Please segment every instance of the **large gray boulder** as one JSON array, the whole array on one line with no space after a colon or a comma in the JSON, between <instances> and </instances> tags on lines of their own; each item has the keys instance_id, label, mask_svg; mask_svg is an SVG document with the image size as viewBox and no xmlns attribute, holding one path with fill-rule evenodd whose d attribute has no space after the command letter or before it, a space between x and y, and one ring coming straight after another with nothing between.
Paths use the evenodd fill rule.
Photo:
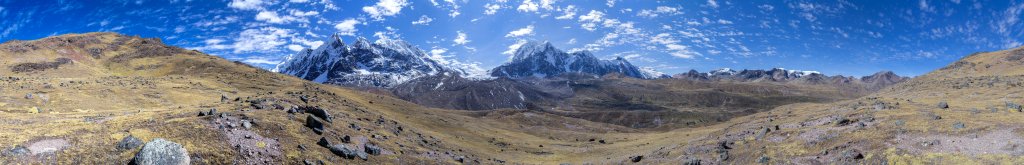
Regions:
<instances>
[{"instance_id":1,"label":"large gray boulder","mask_svg":"<svg viewBox=\"0 0 1024 165\"><path fill-rule=\"evenodd\" d=\"M133 164L140 165L186 165L190 164L190 159L186 149L182 145L162 139L158 138L145 144L141 150L136 155L133 160Z\"/></svg>"}]
</instances>

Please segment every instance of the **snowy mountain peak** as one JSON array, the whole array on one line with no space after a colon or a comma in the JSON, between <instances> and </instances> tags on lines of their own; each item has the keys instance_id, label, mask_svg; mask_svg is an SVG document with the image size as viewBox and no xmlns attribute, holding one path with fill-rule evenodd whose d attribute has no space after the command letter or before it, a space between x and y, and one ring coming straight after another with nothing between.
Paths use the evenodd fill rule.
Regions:
<instances>
[{"instance_id":1,"label":"snowy mountain peak","mask_svg":"<svg viewBox=\"0 0 1024 165\"><path fill-rule=\"evenodd\" d=\"M719 68L721 69L714 70L709 72L710 75L733 75L737 73L737 71L733 70L730 68Z\"/></svg>"},{"instance_id":2,"label":"snowy mountain peak","mask_svg":"<svg viewBox=\"0 0 1024 165\"><path fill-rule=\"evenodd\" d=\"M491 70L491 76L516 78L527 77L544 77L553 76L564 73L582 73L598 75L604 75L610 73L620 73L624 75L632 77L649 79L665 77L668 76L651 70L645 70L633 65L623 58L620 57L612 60L602 60L595 57L588 51L580 51L568 53L556 48L550 42L540 42L532 41L524 44L517 49L515 54L513 60L496 68Z\"/></svg>"},{"instance_id":3,"label":"snowy mountain peak","mask_svg":"<svg viewBox=\"0 0 1024 165\"><path fill-rule=\"evenodd\" d=\"M528 56L539 55L551 55L542 52L551 51L556 51L557 49L551 43L546 41L542 42L536 41L529 41L518 48L515 52L513 60L520 60L525 59L530 57Z\"/></svg>"},{"instance_id":4,"label":"snowy mountain peak","mask_svg":"<svg viewBox=\"0 0 1024 165\"><path fill-rule=\"evenodd\" d=\"M371 43L365 38L359 37L350 45L346 45L336 36L331 36L329 43L314 50L305 50L291 56L276 67L275 71L322 83L354 86L391 87L416 78L441 74L457 74L464 75L468 73L459 66L449 66L462 63L455 63L448 61L438 62L423 51L404 41L388 39L382 39Z\"/></svg>"},{"instance_id":5,"label":"snowy mountain peak","mask_svg":"<svg viewBox=\"0 0 1024 165\"><path fill-rule=\"evenodd\" d=\"M355 43L352 44L356 47L354 48L362 48L367 49L372 48L372 43L367 40L366 38L362 37L357 37Z\"/></svg>"}]
</instances>

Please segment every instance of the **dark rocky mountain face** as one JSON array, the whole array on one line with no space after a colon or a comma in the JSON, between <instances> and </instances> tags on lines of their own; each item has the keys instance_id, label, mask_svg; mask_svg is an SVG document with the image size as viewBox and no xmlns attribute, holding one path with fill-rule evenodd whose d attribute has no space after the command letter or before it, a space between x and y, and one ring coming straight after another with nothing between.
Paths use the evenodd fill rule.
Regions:
<instances>
[{"instance_id":1,"label":"dark rocky mountain face","mask_svg":"<svg viewBox=\"0 0 1024 165\"><path fill-rule=\"evenodd\" d=\"M475 80L464 78L458 75L445 74L419 78L397 86L390 90L394 95L404 100L431 107L451 109L474 110L515 109L536 109L538 104L545 104L571 96L571 91L566 88L544 88L544 85L532 84L528 82L506 78L501 78L485 80Z\"/></svg>"},{"instance_id":2,"label":"dark rocky mountain face","mask_svg":"<svg viewBox=\"0 0 1024 165\"><path fill-rule=\"evenodd\" d=\"M295 76L316 82L347 86L370 87L392 87L412 79L445 73L460 74L465 73L456 68L441 65L423 51L403 41L393 40L381 40L371 43L363 38L359 38L351 45L345 45L336 34L329 42L316 49L305 49L277 66L275 71Z\"/></svg>"},{"instance_id":3,"label":"dark rocky mountain face","mask_svg":"<svg viewBox=\"0 0 1024 165\"><path fill-rule=\"evenodd\" d=\"M613 60L601 60L595 57L588 51L584 51L568 53L556 48L547 42L530 42L521 46L516 51L512 60L490 71L491 76L498 77L520 78L527 77L548 77L558 75L564 73L584 73L598 75L603 75L611 73L618 73L632 77L638 78L649 79L666 77L665 75L645 70L633 65L623 58L617 58Z\"/></svg>"}]
</instances>

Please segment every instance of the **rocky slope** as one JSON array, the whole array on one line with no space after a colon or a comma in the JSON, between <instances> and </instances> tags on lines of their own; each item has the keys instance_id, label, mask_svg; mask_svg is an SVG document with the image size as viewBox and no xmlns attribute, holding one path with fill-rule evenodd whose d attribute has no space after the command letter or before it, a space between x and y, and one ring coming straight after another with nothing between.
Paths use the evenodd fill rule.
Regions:
<instances>
[{"instance_id":1,"label":"rocky slope","mask_svg":"<svg viewBox=\"0 0 1024 165\"><path fill-rule=\"evenodd\" d=\"M465 74L462 70L453 67L442 65L423 51L403 41L384 39L376 41L372 43L361 37L350 45L346 44L335 34L328 42L316 49L304 49L297 54L289 57L275 68L275 71L291 75L315 82L348 86L375 87L382 87L389 88L416 78L441 74Z\"/></svg>"},{"instance_id":2,"label":"rocky slope","mask_svg":"<svg viewBox=\"0 0 1024 165\"><path fill-rule=\"evenodd\" d=\"M567 53L553 46L548 42L539 42L533 41L521 45L515 52L512 60L502 65L495 68L490 71L491 76L500 77L520 78L527 77L546 77L555 76L565 73L584 73L600 76L611 73L617 73L636 78L650 79L667 77L666 75L643 69L633 65L626 60L620 57L613 60L603 60L596 58L593 54L588 51L583 51Z\"/></svg>"},{"instance_id":3,"label":"rocky slope","mask_svg":"<svg viewBox=\"0 0 1024 165\"><path fill-rule=\"evenodd\" d=\"M770 111L734 119L717 132L693 139L688 144L649 153L651 159L734 164L767 163L772 164L1017 164L1024 163L1020 156L1024 154L1024 128L1020 127L1024 114L1020 105L1024 100L1020 86L1024 80L1024 63L1020 60L1024 55L1024 48L1015 48L1009 50L972 54L938 70L886 88L868 96L851 100L825 104L796 104L783 106ZM879 82L892 75L883 73L878 76L861 80ZM673 155L668 151L684 151Z\"/></svg>"}]
</instances>

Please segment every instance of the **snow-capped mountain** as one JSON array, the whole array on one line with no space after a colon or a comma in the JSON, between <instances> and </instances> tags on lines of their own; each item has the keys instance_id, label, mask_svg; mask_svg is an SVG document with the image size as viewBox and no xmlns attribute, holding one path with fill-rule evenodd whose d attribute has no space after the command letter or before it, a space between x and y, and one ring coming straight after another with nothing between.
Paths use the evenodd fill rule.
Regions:
<instances>
[{"instance_id":1,"label":"snow-capped mountain","mask_svg":"<svg viewBox=\"0 0 1024 165\"><path fill-rule=\"evenodd\" d=\"M627 76L646 79L650 79L667 77L667 75L648 69L642 69L633 65L623 58L620 57L612 60L603 60L596 58L590 51L581 51L568 53L554 47L548 42L528 42L519 47L515 52L512 60L490 71L491 76L516 78L527 77L546 77L553 76L564 73L585 73L597 75L602 75L610 73L620 73Z\"/></svg>"},{"instance_id":2,"label":"snow-capped mountain","mask_svg":"<svg viewBox=\"0 0 1024 165\"><path fill-rule=\"evenodd\" d=\"M768 70L747 70L737 71L727 68L713 70L706 73L702 73L692 69L688 72L674 75L673 77L679 79L702 80L719 80L749 82L790 82L808 84L831 84L835 85L856 84L872 89L877 89L901 82L905 81L910 78L900 76L890 71L883 71L872 75L859 78L843 76L842 75L828 76L824 75L817 71L787 70L783 68L775 68Z\"/></svg>"},{"instance_id":3,"label":"snow-capped mountain","mask_svg":"<svg viewBox=\"0 0 1024 165\"><path fill-rule=\"evenodd\" d=\"M353 86L392 87L415 78L441 74L465 74L466 72L459 68L448 66L438 62L425 52L403 41L387 39L378 40L372 43L361 37L357 38L355 42L350 45L344 44L338 36L334 34L327 43L316 49L306 49L289 57L275 68L274 71L291 75L316 82L322 83Z\"/></svg>"}]
</instances>

